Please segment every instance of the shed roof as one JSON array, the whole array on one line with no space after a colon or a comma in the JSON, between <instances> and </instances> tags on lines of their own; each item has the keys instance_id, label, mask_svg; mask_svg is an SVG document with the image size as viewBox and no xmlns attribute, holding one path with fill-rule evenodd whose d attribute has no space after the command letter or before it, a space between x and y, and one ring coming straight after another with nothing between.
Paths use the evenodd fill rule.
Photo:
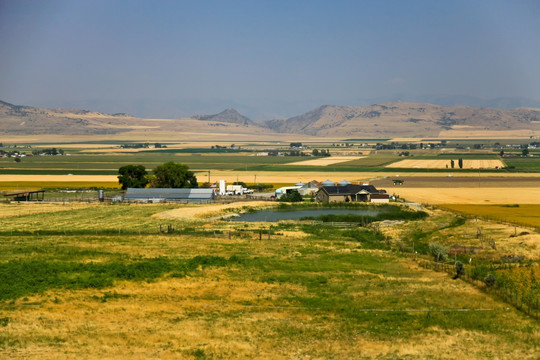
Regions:
<instances>
[{"instance_id":1,"label":"shed roof","mask_svg":"<svg viewBox=\"0 0 540 360\"><path fill-rule=\"evenodd\" d=\"M213 189L201 188L128 188L124 196L124 200L143 200L154 199L177 200L210 200L215 198L215 193Z\"/></svg>"}]
</instances>

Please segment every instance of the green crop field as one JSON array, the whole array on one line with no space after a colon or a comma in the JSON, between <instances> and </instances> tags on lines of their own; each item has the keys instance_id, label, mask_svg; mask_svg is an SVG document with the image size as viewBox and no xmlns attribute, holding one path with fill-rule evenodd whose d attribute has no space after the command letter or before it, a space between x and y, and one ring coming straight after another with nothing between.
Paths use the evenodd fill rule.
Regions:
<instances>
[{"instance_id":1,"label":"green crop field","mask_svg":"<svg viewBox=\"0 0 540 360\"><path fill-rule=\"evenodd\" d=\"M540 172L540 154L534 157L513 157L503 158L508 167L512 167L515 168L511 171L520 172Z\"/></svg>"},{"instance_id":2,"label":"green crop field","mask_svg":"<svg viewBox=\"0 0 540 360\"><path fill-rule=\"evenodd\" d=\"M131 152L119 153L117 149L95 149L90 152L83 148L69 150L70 156L37 156L21 158L21 162L15 162L13 158L0 158L0 174L14 174L39 175L44 174L63 175L67 174L82 175L116 175L119 167L129 164L140 164L151 170L161 164L170 161L184 163L194 170L271 171L289 172L294 171L328 171L371 172L375 171L390 172L396 171L385 166L404 159L436 159L451 158L456 160L461 157L466 160L479 159L498 159L498 152L489 153L484 150L460 150L455 148L453 152L441 153L438 149L410 150L403 150L399 149L374 151L362 158L324 166L284 165L310 159L310 157L294 156L255 156L255 151L247 152L229 149L213 149L209 148L143 150ZM523 158L519 157L512 157L504 158L510 172L540 172L540 156ZM444 169L403 169L400 171L439 172L449 171ZM401 158L398 154L404 151L409 151L411 156ZM338 154L345 149L330 149L332 153ZM288 151L283 148L279 151ZM463 172L470 171L464 168ZM311 150L305 150L308 154Z\"/></svg>"},{"instance_id":3,"label":"green crop field","mask_svg":"<svg viewBox=\"0 0 540 360\"><path fill-rule=\"evenodd\" d=\"M375 228L344 229L327 226L287 223L278 224L211 222L159 217L154 215L174 208L189 212L185 205L158 204L150 205L53 205L44 213L39 205L0 204L2 227L0 232L0 350L5 357L51 359L66 357L101 358L150 357L199 359L206 358L411 358L466 359L507 358L535 359L540 341L538 323L494 297L448 275L419 268L412 258L388 250L391 246ZM422 224L425 220L407 220L410 229ZM451 221L445 229L463 225L463 221ZM448 219L442 218L429 223L436 224Z\"/></svg>"}]
</instances>

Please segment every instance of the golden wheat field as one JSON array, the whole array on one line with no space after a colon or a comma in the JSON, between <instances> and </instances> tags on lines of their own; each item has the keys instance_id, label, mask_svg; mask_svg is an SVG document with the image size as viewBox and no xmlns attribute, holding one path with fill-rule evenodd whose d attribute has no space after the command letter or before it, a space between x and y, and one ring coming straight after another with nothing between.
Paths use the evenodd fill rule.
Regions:
<instances>
[{"instance_id":1,"label":"golden wheat field","mask_svg":"<svg viewBox=\"0 0 540 360\"><path fill-rule=\"evenodd\" d=\"M430 169L440 169L451 168L451 160L431 160L427 159L423 160L410 159L406 159L387 165L386 168L407 168ZM505 166L503 162L499 160L493 159L469 160L464 158L463 163L463 169L492 169L501 168ZM457 157L454 161L454 168L458 169L458 160Z\"/></svg>"},{"instance_id":2,"label":"golden wheat field","mask_svg":"<svg viewBox=\"0 0 540 360\"><path fill-rule=\"evenodd\" d=\"M506 188L502 187L492 188L476 188L472 187L466 188L408 188L404 186L397 188L387 189L388 192L394 193L407 200L425 204L528 204L540 204L540 187L534 188L514 188L510 191Z\"/></svg>"}]
</instances>

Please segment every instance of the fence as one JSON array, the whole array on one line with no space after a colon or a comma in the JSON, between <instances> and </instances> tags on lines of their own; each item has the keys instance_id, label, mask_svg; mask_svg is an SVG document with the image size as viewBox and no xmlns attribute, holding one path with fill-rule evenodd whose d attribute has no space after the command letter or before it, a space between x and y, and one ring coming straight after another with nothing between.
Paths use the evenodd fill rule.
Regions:
<instances>
[{"instance_id":1,"label":"fence","mask_svg":"<svg viewBox=\"0 0 540 360\"><path fill-rule=\"evenodd\" d=\"M360 224L356 223L350 222L330 222L314 221L310 221L311 225L318 225L329 226L345 228L351 228L356 227Z\"/></svg>"},{"instance_id":2,"label":"fence","mask_svg":"<svg viewBox=\"0 0 540 360\"><path fill-rule=\"evenodd\" d=\"M532 294L527 294L506 283L499 286L496 283L489 287L485 281L478 279L475 274L483 272L475 271L479 268L469 266L467 270L464 264L465 269L465 273L459 278L487 292L493 293L519 310L524 312L536 318L540 318L540 296ZM440 263L419 258L418 262L421 267L432 270L445 272L451 275L456 275L456 267L447 263ZM499 265L490 266L490 270L501 270L522 267L528 267L532 265L510 264L503 264Z\"/></svg>"}]
</instances>

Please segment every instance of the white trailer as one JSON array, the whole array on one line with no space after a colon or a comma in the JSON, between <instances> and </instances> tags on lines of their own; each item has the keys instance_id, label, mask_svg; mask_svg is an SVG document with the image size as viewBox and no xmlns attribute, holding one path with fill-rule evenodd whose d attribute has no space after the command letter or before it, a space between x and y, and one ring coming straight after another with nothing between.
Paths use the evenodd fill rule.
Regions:
<instances>
[{"instance_id":1,"label":"white trailer","mask_svg":"<svg viewBox=\"0 0 540 360\"><path fill-rule=\"evenodd\" d=\"M244 190L244 189L242 185L227 185L226 188L226 192L228 193L232 193L235 195L242 195Z\"/></svg>"}]
</instances>

